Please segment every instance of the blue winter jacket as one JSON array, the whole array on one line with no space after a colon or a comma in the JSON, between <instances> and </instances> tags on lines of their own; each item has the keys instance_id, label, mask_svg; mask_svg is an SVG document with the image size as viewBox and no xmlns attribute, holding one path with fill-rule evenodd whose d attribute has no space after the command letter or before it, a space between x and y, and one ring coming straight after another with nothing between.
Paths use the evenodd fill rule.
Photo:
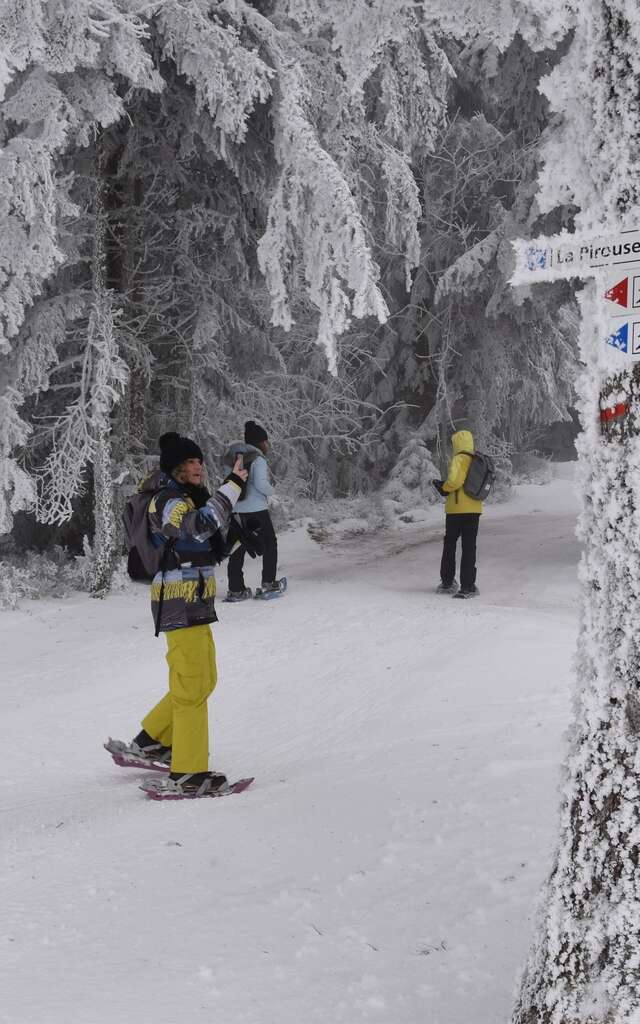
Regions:
<instances>
[{"instance_id":1,"label":"blue winter jacket","mask_svg":"<svg viewBox=\"0 0 640 1024\"><path fill-rule=\"evenodd\" d=\"M228 446L224 457L225 471L230 472L233 467L231 461L235 454L241 454L250 456L249 476L247 482L244 497L237 502L234 511L238 513L249 513L261 511L268 509L268 497L273 494L274 489L269 480L267 460L262 452L257 448L244 442L237 442Z\"/></svg>"}]
</instances>

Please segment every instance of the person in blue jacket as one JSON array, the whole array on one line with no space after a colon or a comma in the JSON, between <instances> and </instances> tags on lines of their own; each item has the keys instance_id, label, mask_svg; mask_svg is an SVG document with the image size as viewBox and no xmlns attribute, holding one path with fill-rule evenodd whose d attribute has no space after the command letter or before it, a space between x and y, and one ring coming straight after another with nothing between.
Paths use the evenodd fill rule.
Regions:
<instances>
[{"instance_id":1,"label":"person in blue jacket","mask_svg":"<svg viewBox=\"0 0 640 1024\"><path fill-rule=\"evenodd\" d=\"M270 481L266 456L269 448L268 434L262 426L251 420L245 423L244 442L235 442L229 445L223 460L225 465L233 466L238 456L242 456L244 468L250 472L243 493L234 510L246 530L258 532L262 548L262 592L266 593L283 591L283 581L277 579L278 548L276 535L269 511L268 500L274 489ZM243 570L246 547L240 543L228 560L228 601L239 601L252 597L252 592L245 584Z\"/></svg>"}]
</instances>

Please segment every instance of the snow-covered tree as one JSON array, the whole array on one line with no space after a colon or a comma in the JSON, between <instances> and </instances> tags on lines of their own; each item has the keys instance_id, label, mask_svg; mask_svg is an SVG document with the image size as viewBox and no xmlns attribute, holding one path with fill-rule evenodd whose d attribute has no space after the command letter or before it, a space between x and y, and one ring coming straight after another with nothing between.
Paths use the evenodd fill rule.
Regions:
<instances>
[{"instance_id":1,"label":"snow-covered tree","mask_svg":"<svg viewBox=\"0 0 640 1024\"><path fill-rule=\"evenodd\" d=\"M216 363L227 331L237 340L248 327L267 363L278 364L267 321L269 302L274 325L290 330L297 309L311 302L314 332L325 348L330 371L337 366L337 339L354 317L387 317L373 237L381 233L403 259L405 284L418 259L420 203L411 160L431 149L444 115L451 67L419 8L408 0L359 0L346 10L319 1L246 3L241 0L177 0L151 6L131 0L113 0L99 8L89 1L34 3L3 8L1 70L7 90L2 107L0 174L4 175L5 282L0 297L0 315L4 328L2 376L5 413L0 431L3 489L2 525L10 526L12 512L34 503L34 469L40 481L39 515L52 523L69 514L97 453L86 402L85 352L94 348L97 309L95 284L87 233L95 219L95 197L104 185L107 224L105 290L122 314L108 347L114 360L125 359L131 386L112 423L116 462L129 461L130 450L145 454L140 432L129 442L131 415L140 415L139 387L145 391L144 429L151 438L163 425L163 411L176 408L189 419L212 379L196 367ZM15 462L15 445L23 442L36 424L28 458ZM95 176L97 138L105 152L103 184ZM47 309L55 313L50 330L43 330ZM202 324L214 328L203 345Z\"/></svg>"},{"instance_id":2,"label":"snow-covered tree","mask_svg":"<svg viewBox=\"0 0 640 1024\"><path fill-rule=\"evenodd\" d=\"M55 278L74 258L74 250L64 226L80 212L70 196L73 177L64 172L64 155L87 146L98 128L119 119L124 113L124 101L113 80L117 77L129 87L157 88L158 78L143 44L145 28L132 3L113 1L98 6L86 1L19 4L10 0L0 10L0 79L3 101L0 108L0 221L4 242L0 256L0 476L0 530L10 529L13 514L36 503L35 478L13 460L16 445L24 446L33 426L21 420L19 410L27 397L48 389L51 369L59 361L59 344L65 334L65 316L78 313L78 295L69 296L69 305L57 300ZM44 328L44 299L50 296L55 317L49 330ZM67 418L83 433L84 425L70 407ZM69 490L59 478L54 485L63 489L65 501ZM83 474L84 462L72 471ZM29 312L34 311L34 322L27 323Z\"/></svg>"},{"instance_id":3,"label":"snow-covered tree","mask_svg":"<svg viewBox=\"0 0 640 1024\"><path fill-rule=\"evenodd\" d=\"M597 286L591 283L580 293L583 321L581 357L585 367L579 383L579 407L583 429L579 442L582 496L580 531L585 547L581 565L582 617L576 664L575 710L564 777L558 849L541 905L536 938L526 967L513 1020L514 1024L621 1024L637 1020L640 1004L640 643L636 612L640 589L640 411L637 369L610 375L597 312ZM561 118L542 149L545 162L538 202L543 211L568 203L577 208L576 229L596 235L637 224L640 212L639 171L640 14L637 4L622 0L587 0L579 6L571 48L542 86ZM629 406L628 413L609 429L601 429L600 408L610 405Z\"/></svg>"},{"instance_id":4,"label":"snow-covered tree","mask_svg":"<svg viewBox=\"0 0 640 1024\"><path fill-rule=\"evenodd\" d=\"M535 88L542 67L567 30L568 18L549 3L417 4L411 0L357 0L347 5L315 0L172 0L151 6L139 0L113 0L99 8L88 0L34 2L3 7L1 77L7 88L0 109L0 175L7 177L0 212L9 244L3 251L6 279L0 282L0 314L5 332L0 364L0 528L9 529L14 512L35 506L41 521L58 524L86 506L103 507L94 492L108 481L138 474L168 425L197 433L215 457L247 411L269 418L306 492L381 480L416 427L424 440L445 424L458 394L493 443L518 444L534 426L565 415L571 388L567 367L574 321L569 290L515 303L506 284L508 239L530 220L535 146L547 116ZM103 300L96 301L94 228L101 193L105 222ZM98 436L109 438L111 470L98 471ZM519 403L509 402L518 383Z\"/></svg>"},{"instance_id":5,"label":"snow-covered tree","mask_svg":"<svg viewBox=\"0 0 640 1024\"><path fill-rule=\"evenodd\" d=\"M539 161L537 148L550 117L547 100L536 90L541 77L561 57L561 50L535 49L520 36L503 38L500 26L483 36L467 19L464 38L447 41L446 50L456 76L451 85L448 122L439 130L434 150L416 161L416 176L422 189L423 215L420 222L420 261L407 302L399 259L391 254L381 261L384 287L392 314L388 324L364 337L357 324L341 348L347 357L353 344L354 361L369 356L369 373L363 373L363 393L378 405L403 398L408 405L391 421L376 461L388 470L408 434L417 430L444 455L453 424L462 419L475 430L479 443L499 454L521 450L550 422L569 418L574 391L577 307L569 284L516 294L508 283L512 268L511 237L531 233L537 224L557 231L571 211L561 207L542 219L534 198Z\"/></svg>"}]
</instances>

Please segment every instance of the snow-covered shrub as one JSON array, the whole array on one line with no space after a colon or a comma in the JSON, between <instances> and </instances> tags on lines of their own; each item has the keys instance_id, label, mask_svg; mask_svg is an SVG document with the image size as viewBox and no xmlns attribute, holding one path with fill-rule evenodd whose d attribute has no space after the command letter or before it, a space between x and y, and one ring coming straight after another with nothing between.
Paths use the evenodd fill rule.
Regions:
<instances>
[{"instance_id":1,"label":"snow-covered shrub","mask_svg":"<svg viewBox=\"0 0 640 1024\"><path fill-rule=\"evenodd\" d=\"M55 547L47 554L32 552L22 556L8 556L0 562L0 609L16 609L22 599L35 599L52 596L61 597L66 596L70 588L68 573L69 562L66 553L60 547Z\"/></svg>"},{"instance_id":2,"label":"snow-covered shrub","mask_svg":"<svg viewBox=\"0 0 640 1024\"><path fill-rule=\"evenodd\" d=\"M22 572L9 562L2 561L0 564L0 609L14 609L18 607L21 598L25 597L25 578Z\"/></svg>"},{"instance_id":3,"label":"snow-covered shrub","mask_svg":"<svg viewBox=\"0 0 640 1024\"><path fill-rule=\"evenodd\" d=\"M391 526L391 516L388 504L380 494L352 499L335 499L324 504L320 509L316 508L317 516L307 524L307 531L311 539L319 543L328 542L337 542L350 538L373 535Z\"/></svg>"},{"instance_id":4,"label":"snow-covered shrub","mask_svg":"<svg viewBox=\"0 0 640 1024\"><path fill-rule=\"evenodd\" d=\"M116 560L111 581L111 592L122 592L128 590L134 585L127 571L127 558L123 556Z\"/></svg>"},{"instance_id":5,"label":"snow-covered shrub","mask_svg":"<svg viewBox=\"0 0 640 1024\"><path fill-rule=\"evenodd\" d=\"M422 440L413 437L403 448L384 488L384 497L399 503L402 507L401 511L423 504L431 504L440 499L431 484L432 479L438 479L442 476L434 463L431 453Z\"/></svg>"},{"instance_id":6,"label":"snow-covered shrub","mask_svg":"<svg viewBox=\"0 0 640 1024\"><path fill-rule=\"evenodd\" d=\"M511 461L514 479L519 483L526 483L545 484L550 482L553 478L552 464L550 459L527 452L512 456Z\"/></svg>"},{"instance_id":7,"label":"snow-covered shrub","mask_svg":"<svg viewBox=\"0 0 640 1024\"><path fill-rule=\"evenodd\" d=\"M68 569L69 575L72 582L72 586L76 589L84 591L89 591L91 584L91 577L93 562L93 553L91 545L86 534L83 538L83 554L75 556Z\"/></svg>"},{"instance_id":8,"label":"snow-covered shrub","mask_svg":"<svg viewBox=\"0 0 640 1024\"><path fill-rule=\"evenodd\" d=\"M22 600L32 600L50 597L58 599L67 597L74 590L89 591L90 587L91 550L88 544L83 556L74 556L58 545L45 553L31 551L24 554L7 554L0 562L0 610L16 609ZM126 560L122 558L117 561L111 589L117 591L126 589L130 582L126 569Z\"/></svg>"},{"instance_id":9,"label":"snow-covered shrub","mask_svg":"<svg viewBox=\"0 0 640 1024\"><path fill-rule=\"evenodd\" d=\"M485 504L499 504L510 500L513 496L515 487L517 483L522 482L514 471L511 457L503 454L494 454L493 458L495 469L495 480L490 494Z\"/></svg>"},{"instance_id":10,"label":"snow-covered shrub","mask_svg":"<svg viewBox=\"0 0 640 1024\"><path fill-rule=\"evenodd\" d=\"M291 521L299 517L301 513L298 508L298 503L294 497L287 495L276 494L269 499L269 510L276 532L282 532L288 528Z\"/></svg>"}]
</instances>

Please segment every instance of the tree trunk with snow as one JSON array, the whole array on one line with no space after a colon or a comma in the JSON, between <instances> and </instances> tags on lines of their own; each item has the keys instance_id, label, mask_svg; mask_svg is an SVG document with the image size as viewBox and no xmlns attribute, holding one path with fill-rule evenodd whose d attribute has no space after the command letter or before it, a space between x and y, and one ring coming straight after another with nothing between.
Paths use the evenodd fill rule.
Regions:
<instances>
[{"instance_id":1,"label":"tree trunk with snow","mask_svg":"<svg viewBox=\"0 0 640 1024\"><path fill-rule=\"evenodd\" d=\"M93 257L93 301L89 322L87 350L93 363L93 374L89 375L91 394L91 413L89 429L93 439L94 534L91 591L94 596L103 596L110 588L116 553L116 540L114 490L111 451L111 420L110 357L115 351L113 314L111 298L106 286L106 224L104 163L101 144L99 142L96 159L95 226Z\"/></svg>"},{"instance_id":2,"label":"tree trunk with snow","mask_svg":"<svg viewBox=\"0 0 640 1024\"><path fill-rule=\"evenodd\" d=\"M540 910L537 939L529 956L512 1024L622 1024L640 1019L640 692L640 366L612 373L602 314L603 284L591 282L580 296L583 319L582 359L585 365L580 384L580 412L584 430L579 442L582 507L580 530L585 547L580 570L582 589L581 627L576 664L575 715L565 770L558 850ZM637 98L640 90L640 12L636 4L622 0L591 0L580 9L578 29L570 52L544 88L555 106L570 111L556 141L549 143L542 183L542 199L570 191L581 210L576 229L594 233L639 225L640 117ZM574 179L570 181L567 142L573 142Z\"/></svg>"}]
</instances>

